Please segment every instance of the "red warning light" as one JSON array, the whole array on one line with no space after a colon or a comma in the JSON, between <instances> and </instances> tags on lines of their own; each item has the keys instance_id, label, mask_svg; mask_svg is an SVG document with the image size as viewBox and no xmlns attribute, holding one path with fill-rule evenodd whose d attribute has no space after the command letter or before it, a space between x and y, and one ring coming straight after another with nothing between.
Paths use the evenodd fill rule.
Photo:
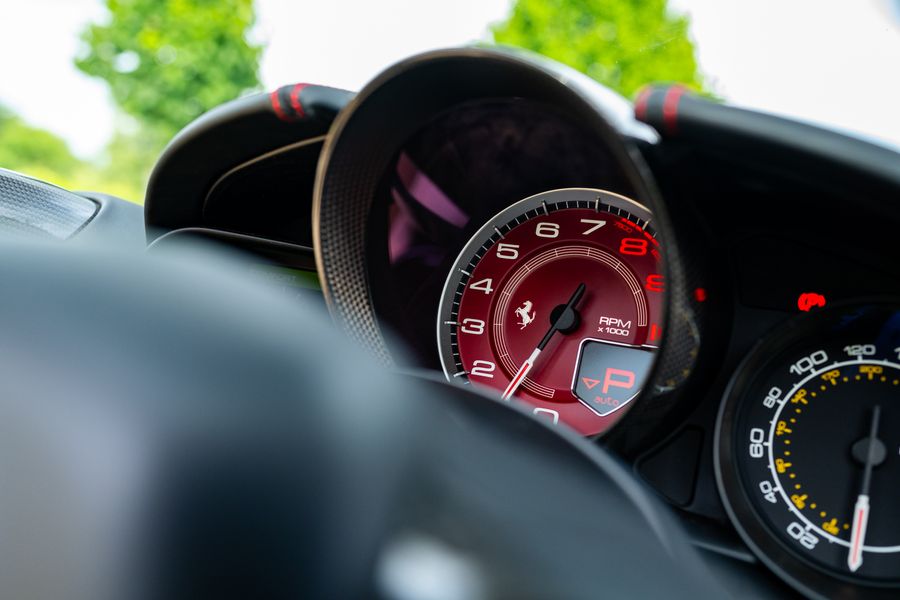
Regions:
<instances>
[{"instance_id":1,"label":"red warning light","mask_svg":"<svg viewBox=\"0 0 900 600\"><path fill-rule=\"evenodd\" d=\"M812 308L819 307L824 307L826 304L826 299L822 294L808 292L806 293L801 293L798 298L797 305L800 311L809 312Z\"/></svg>"},{"instance_id":2,"label":"red warning light","mask_svg":"<svg viewBox=\"0 0 900 600\"><path fill-rule=\"evenodd\" d=\"M696 301L701 303L706 301L707 297L707 293L704 287L699 287L694 290L694 297Z\"/></svg>"}]
</instances>

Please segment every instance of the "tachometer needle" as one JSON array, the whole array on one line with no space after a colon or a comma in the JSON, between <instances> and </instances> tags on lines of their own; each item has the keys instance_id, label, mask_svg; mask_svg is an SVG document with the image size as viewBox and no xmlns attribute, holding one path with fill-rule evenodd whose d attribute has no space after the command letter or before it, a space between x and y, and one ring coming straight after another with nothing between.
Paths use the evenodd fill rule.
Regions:
<instances>
[{"instance_id":1,"label":"tachometer needle","mask_svg":"<svg viewBox=\"0 0 900 600\"><path fill-rule=\"evenodd\" d=\"M567 333L577 327L578 321L578 316L574 309L583 295L586 288L585 284L581 282L566 304L551 321L550 327L529 357L518 370L503 393L502 399L507 400L514 395L534 365L538 357L557 331Z\"/></svg>"},{"instance_id":2,"label":"tachometer needle","mask_svg":"<svg viewBox=\"0 0 900 600\"><path fill-rule=\"evenodd\" d=\"M851 533L851 544L847 560L848 568L855 573L863 563L863 554L862 549L864 545L870 510L869 493L872 471L876 458L875 448L880 417L880 406L874 406L864 469L863 482L861 492L858 496L854 509L853 523Z\"/></svg>"},{"instance_id":3,"label":"tachometer needle","mask_svg":"<svg viewBox=\"0 0 900 600\"><path fill-rule=\"evenodd\" d=\"M525 378L533 366L541 351L540 347L535 349L526 361L521 366L508 385L504 392L503 391L502 399L507 400L514 394Z\"/></svg>"}]
</instances>

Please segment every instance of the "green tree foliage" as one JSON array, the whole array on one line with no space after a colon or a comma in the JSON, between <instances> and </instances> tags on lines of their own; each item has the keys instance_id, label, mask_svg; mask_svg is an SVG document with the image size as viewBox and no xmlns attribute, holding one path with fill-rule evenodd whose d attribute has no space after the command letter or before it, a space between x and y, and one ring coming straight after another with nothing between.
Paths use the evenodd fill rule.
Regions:
<instances>
[{"instance_id":1,"label":"green tree foliage","mask_svg":"<svg viewBox=\"0 0 900 600\"><path fill-rule=\"evenodd\" d=\"M23 172L29 172L37 168L49 170L64 176L68 176L78 169L81 163L71 152L64 141L48 131L30 126L10 110L0 106L0 167Z\"/></svg>"},{"instance_id":2,"label":"green tree foliage","mask_svg":"<svg viewBox=\"0 0 900 600\"><path fill-rule=\"evenodd\" d=\"M547 56L575 68L627 97L631 97L643 86L649 83L678 82L701 92L705 91L705 83L697 65L694 46L688 34L690 23L688 17L668 12L666 0L515 0L509 17L492 28L495 42L525 48Z\"/></svg>"},{"instance_id":3,"label":"green tree foliage","mask_svg":"<svg viewBox=\"0 0 900 600\"><path fill-rule=\"evenodd\" d=\"M259 85L258 68L262 48L248 42L246 35L256 20L252 0L105 0L109 15L108 22L90 25L82 35L86 50L76 61L77 67L87 74L101 78L109 84L114 100L128 114L137 119L146 134L166 140L202 113Z\"/></svg>"},{"instance_id":4,"label":"green tree foliage","mask_svg":"<svg viewBox=\"0 0 900 600\"><path fill-rule=\"evenodd\" d=\"M118 106L137 126L120 128L105 151L105 157L93 172L101 182L129 199L139 201L153 165L164 145L182 128L203 113L260 85L258 70L262 48L249 42L247 36L255 21L253 0L104 0L108 13L104 22L89 25L81 35L85 46L74 64L85 73L102 79L107 83Z\"/></svg>"},{"instance_id":5,"label":"green tree foliage","mask_svg":"<svg viewBox=\"0 0 900 600\"><path fill-rule=\"evenodd\" d=\"M119 196L136 202L142 197L141 178L146 176L147 165L152 163L152 157L133 155L139 147L126 138L124 143L119 135L111 142L107 154L116 156L116 160L96 164L81 160L72 154L65 142L53 133L30 125L8 108L0 106L0 167L20 172L71 190L97 190Z\"/></svg>"}]
</instances>

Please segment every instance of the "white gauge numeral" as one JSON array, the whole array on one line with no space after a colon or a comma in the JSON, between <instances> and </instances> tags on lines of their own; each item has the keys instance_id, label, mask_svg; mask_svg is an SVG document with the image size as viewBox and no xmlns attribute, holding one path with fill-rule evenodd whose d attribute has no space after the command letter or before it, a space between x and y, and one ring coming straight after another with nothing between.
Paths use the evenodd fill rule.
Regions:
<instances>
[{"instance_id":1,"label":"white gauge numeral","mask_svg":"<svg viewBox=\"0 0 900 600\"><path fill-rule=\"evenodd\" d=\"M772 387L767 395L763 401L764 406L767 408L774 408L775 406L781 398L782 394L782 390L777 387Z\"/></svg>"},{"instance_id":2,"label":"white gauge numeral","mask_svg":"<svg viewBox=\"0 0 900 600\"><path fill-rule=\"evenodd\" d=\"M469 288L475 290L483 291L486 295L491 293L493 291L492 282L492 278L486 278L470 284L469 283Z\"/></svg>"},{"instance_id":3,"label":"white gauge numeral","mask_svg":"<svg viewBox=\"0 0 900 600\"><path fill-rule=\"evenodd\" d=\"M853 357L864 356L870 356L876 354L876 349L875 345L869 344L862 345L858 344L845 346L843 349L846 354Z\"/></svg>"},{"instance_id":4,"label":"white gauge numeral","mask_svg":"<svg viewBox=\"0 0 900 600\"><path fill-rule=\"evenodd\" d=\"M510 260L514 260L518 258L519 254L519 244L499 243L497 246L496 256L501 259Z\"/></svg>"},{"instance_id":5,"label":"white gauge numeral","mask_svg":"<svg viewBox=\"0 0 900 600\"><path fill-rule=\"evenodd\" d=\"M558 424L559 420L559 413L555 410L538 407L533 409L533 415L538 416L542 416L551 420L554 425Z\"/></svg>"},{"instance_id":6,"label":"white gauge numeral","mask_svg":"<svg viewBox=\"0 0 900 600\"><path fill-rule=\"evenodd\" d=\"M585 224L589 224L593 226L583 232L582 235L589 235L594 232L606 225L606 221L602 220L586 219L581 219L580 222Z\"/></svg>"},{"instance_id":7,"label":"white gauge numeral","mask_svg":"<svg viewBox=\"0 0 900 600\"><path fill-rule=\"evenodd\" d=\"M488 378L494 378L493 372L496 370L496 365L489 361L481 360L477 360L473 362L469 375Z\"/></svg>"},{"instance_id":8,"label":"white gauge numeral","mask_svg":"<svg viewBox=\"0 0 900 600\"><path fill-rule=\"evenodd\" d=\"M815 548L819 540L815 535L808 531L801 524L793 521L786 529L787 533L794 539L798 541L804 547L811 550Z\"/></svg>"},{"instance_id":9,"label":"white gauge numeral","mask_svg":"<svg viewBox=\"0 0 900 600\"><path fill-rule=\"evenodd\" d=\"M547 238L555 238L559 236L560 230L559 224L550 222L539 222L536 227L535 233L538 237Z\"/></svg>"},{"instance_id":10,"label":"white gauge numeral","mask_svg":"<svg viewBox=\"0 0 900 600\"><path fill-rule=\"evenodd\" d=\"M828 357L826 352L822 350L817 350L810 355L802 358L797 361L791 366L789 370L791 374L801 375L806 372L813 370L814 367L827 361Z\"/></svg>"},{"instance_id":11,"label":"white gauge numeral","mask_svg":"<svg viewBox=\"0 0 900 600\"><path fill-rule=\"evenodd\" d=\"M752 428L750 432L750 438L749 453L751 457L756 458L762 457L764 453L763 442L765 438L765 433L763 429L759 428Z\"/></svg>"},{"instance_id":12,"label":"white gauge numeral","mask_svg":"<svg viewBox=\"0 0 900 600\"><path fill-rule=\"evenodd\" d=\"M480 335L484 333L485 326L485 322L482 320L471 318L467 318L462 320L460 332L468 334Z\"/></svg>"},{"instance_id":13,"label":"white gauge numeral","mask_svg":"<svg viewBox=\"0 0 900 600\"><path fill-rule=\"evenodd\" d=\"M774 504L778 502L775 493L775 487L769 480L764 480L759 483L759 487L765 499L769 502Z\"/></svg>"}]
</instances>

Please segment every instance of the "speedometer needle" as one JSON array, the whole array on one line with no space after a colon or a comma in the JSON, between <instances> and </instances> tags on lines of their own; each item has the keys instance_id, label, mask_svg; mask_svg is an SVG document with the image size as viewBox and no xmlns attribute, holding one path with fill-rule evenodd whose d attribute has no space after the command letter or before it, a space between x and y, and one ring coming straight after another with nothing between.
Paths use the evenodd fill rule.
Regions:
<instances>
[{"instance_id":1,"label":"speedometer needle","mask_svg":"<svg viewBox=\"0 0 900 600\"><path fill-rule=\"evenodd\" d=\"M851 545L848 555L847 563L850 570L855 573L863 563L863 548L865 539L870 510L869 493L872 471L876 458L876 443L880 414L880 406L874 406L866 454L862 487L854 508L853 526L851 532Z\"/></svg>"},{"instance_id":2,"label":"speedometer needle","mask_svg":"<svg viewBox=\"0 0 900 600\"><path fill-rule=\"evenodd\" d=\"M514 395L534 365L538 357L556 332L569 333L578 325L578 316L574 309L583 295L586 288L585 284L581 283L555 318L551 315L551 323L550 327L529 357L518 370L503 393L502 399L507 400Z\"/></svg>"}]
</instances>

